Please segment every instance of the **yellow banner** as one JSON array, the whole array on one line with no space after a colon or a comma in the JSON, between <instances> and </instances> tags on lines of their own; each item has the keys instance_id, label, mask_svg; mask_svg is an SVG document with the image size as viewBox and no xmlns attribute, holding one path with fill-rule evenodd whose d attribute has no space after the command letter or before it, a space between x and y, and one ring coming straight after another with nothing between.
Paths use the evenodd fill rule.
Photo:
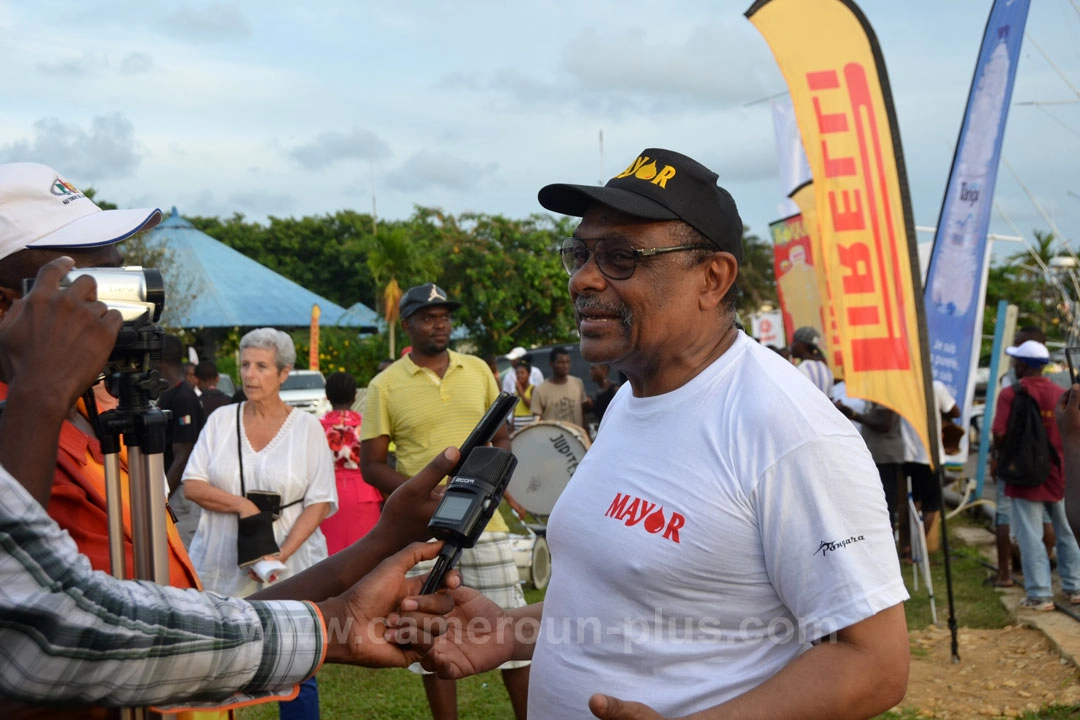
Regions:
<instances>
[{"instance_id":1,"label":"yellow banner","mask_svg":"<svg viewBox=\"0 0 1080 720\"><path fill-rule=\"evenodd\" d=\"M865 18L851 0L758 0L746 14L767 41L786 80L812 173L827 291L837 328L832 351L840 350L848 395L865 398L892 408L910 421L928 448L937 446L928 442L927 388L923 373L924 354L919 341L921 294L912 283L917 260L907 187L882 56Z\"/></svg>"},{"instance_id":2,"label":"yellow banner","mask_svg":"<svg viewBox=\"0 0 1080 720\"><path fill-rule=\"evenodd\" d=\"M319 346L320 342L319 331L319 321L321 310L317 304L313 304L311 318L309 353L309 370L319 370Z\"/></svg>"}]
</instances>

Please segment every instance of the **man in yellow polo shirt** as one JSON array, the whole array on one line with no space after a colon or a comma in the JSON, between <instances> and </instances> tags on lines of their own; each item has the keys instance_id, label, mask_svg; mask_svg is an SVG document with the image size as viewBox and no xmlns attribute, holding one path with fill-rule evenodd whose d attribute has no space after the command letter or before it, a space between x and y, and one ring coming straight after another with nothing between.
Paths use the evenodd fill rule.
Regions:
<instances>
[{"instance_id":1,"label":"man in yellow polo shirt","mask_svg":"<svg viewBox=\"0 0 1080 720\"><path fill-rule=\"evenodd\" d=\"M400 301L401 322L413 349L376 376L369 384L361 433L361 468L364 480L379 489L385 497L447 447L461 444L500 392L493 374L482 359L449 350L453 311L462 306L432 282L408 289ZM496 512L475 547L463 551L458 567L464 584L479 590L506 609L525 605L504 519ZM434 719L439 720L457 719L455 682L427 674L422 678ZM503 679L518 720L526 716L529 663L517 661L501 665ZM510 451L509 434L504 423L493 438L493 445ZM396 445L396 468L391 468L387 462L390 442Z\"/></svg>"}]
</instances>

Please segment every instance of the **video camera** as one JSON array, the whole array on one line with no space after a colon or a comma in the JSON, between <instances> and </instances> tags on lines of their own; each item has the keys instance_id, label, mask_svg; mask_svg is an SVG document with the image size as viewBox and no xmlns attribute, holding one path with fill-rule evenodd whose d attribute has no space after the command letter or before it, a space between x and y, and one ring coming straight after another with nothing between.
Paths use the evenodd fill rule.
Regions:
<instances>
[{"instance_id":1,"label":"video camera","mask_svg":"<svg viewBox=\"0 0 1080 720\"><path fill-rule=\"evenodd\" d=\"M149 375L150 381L119 382L117 375L146 377L160 359L164 345L164 331L157 323L163 311L165 294L163 276L158 269L135 266L116 267L75 268L60 281L61 288L69 287L77 278L86 275L93 277L97 284L97 298L111 309L119 310L123 319L123 325L103 373L110 393L124 401L129 399L141 407L147 396L153 400L166 385L157 378L156 371ZM35 280L31 278L23 281L24 294L30 293ZM140 399L126 398L133 390Z\"/></svg>"},{"instance_id":2,"label":"video camera","mask_svg":"<svg viewBox=\"0 0 1080 720\"><path fill-rule=\"evenodd\" d=\"M119 310L123 319L123 325L109 360L109 367L121 370L128 368L136 369L145 367L144 361L159 357L162 349L164 332L156 324L163 312L165 295L163 277L159 269L128 266L127 267L75 268L60 283L61 288L66 288L79 277L86 275L93 277L97 284L97 298L111 309ZM23 280L24 294L29 293L33 286L34 278Z\"/></svg>"},{"instance_id":3,"label":"video camera","mask_svg":"<svg viewBox=\"0 0 1080 720\"><path fill-rule=\"evenodd\" d=\"M147 322L158 322L164 307L165 296L163 276L158 269L135 266L114 268L78 268L71 270L61 282L61 287L66 287L79 277L88 275L96 279L98 300L106 303L110 309L115 309L121 312L125 325L141 325L145 316Z\"/></svg>"}]
</instances>

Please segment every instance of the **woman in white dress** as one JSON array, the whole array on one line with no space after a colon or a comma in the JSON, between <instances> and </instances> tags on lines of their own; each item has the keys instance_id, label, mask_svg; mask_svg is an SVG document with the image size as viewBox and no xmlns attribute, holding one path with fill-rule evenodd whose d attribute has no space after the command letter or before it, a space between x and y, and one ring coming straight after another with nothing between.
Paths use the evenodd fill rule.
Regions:
<instances>
[{"instance_id":1,"label":"woman in white dress","mask_svg":"<svg viewBox=\"0 0 1080 720\"><path fill-rule=\"evenodd\" d=\"M185 497L203 509L188 552L205 589L231 596L245 597L263 587L257 576L237 564L237 519L259 513L259 507L242 495L240 473L242 459L245 492L262 491L281 494L282 511L272 526L280 552L273 557L286 565L277 574L278 579L300 572L327 557L326 543L318 525L336 510L337 500L333 459L320 423L314 416L289 406L280 398L279 389L295 363L296 351L288 334L272 328L261 328L247 333L240 342L240 374L246 399L236 412L230 406L212 414L198 438L183 475ZM318 697L313 678L302 686L299 698L281 705L281 718L318 717Z\"/></svg>"}]
</instances>

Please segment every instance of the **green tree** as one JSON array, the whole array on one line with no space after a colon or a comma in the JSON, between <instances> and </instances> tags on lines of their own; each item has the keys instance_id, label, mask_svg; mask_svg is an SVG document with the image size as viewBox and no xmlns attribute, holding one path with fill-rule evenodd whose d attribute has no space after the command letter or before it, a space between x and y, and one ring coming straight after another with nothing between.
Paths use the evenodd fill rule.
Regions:
<instances>
[{"instance_id":1,"label":"green tree","mask_svg":"<svg viewBox=\"0 0 1080 720\"><path fill-rule=\"evenodd\" d=\"M763 240L744 227L743 241L744 261L739 267L738 278L740 296L737 306L740 316L756 312L765 304L778 305L774 263L773 246L771 242Z\"/></svg>"},{"instance_id":2,"label":"green tree","mask_svg":"<svg viewBox=\"0 0 1080 720\"><path fill-rule=\"evenodd\" d=\"M479 355L505 352L513 345L529 346L569 340L575 336L573 315L567 290L567 278L557 254L562 238L570 234L576 221L567 218L557 219L547 214L535 214L524 220L512 220L499 215L467 213L455 218L426 209L422 218L428 230L440 238L435 244L442 268L440 284L464 305L455 315L457 324L466 329Z\"/></svg>"},{"instance_id":3,"label":"green tree","mask_svg":"<svg viewBox=\"0 0 1080 720\"><path fill-rule=\"evenodd\" d=\"M1061 268L1055 260L1060 257L1057 247L1058 241L1053 234L1034 230L1035 244L1027 249L1010 255L1002 262L993 264L989 270L983 326L982 356L989 357L997 316L997 306L1001 299L1018 307L1017 326L1034 325L1045 330L1049 343L1071 343L1077 329L1076 300L1079 294L1075 270L1070 267ZM1065 255L1071 260L1076 257L1070 248Z\"/></svg>"},{"instance_id":4,"label":"green tree","mask_svg":"<svg viewBox=\"0 0 1080 720\"><path fill-rule=\"evenodd\" d=\"M1044 328L1049 340L1058 341L1064 340L1071 322L1068 317L1071 312L1068 301L1071 292L1066 279L1053 267L1057 241L1053 234L1034 230L1035 243L1027 249L1009 255L1002 264L992 265L989 274L986 296L986 310L984 314L984 336L992 337L996 320L996 306L1003 299L1018 307L1017 326L1034 325Z\"/></svg>"},{"instance_id":5,"label":"green tree","mask_svg":"<svg viewBox=\"0 0 1080 720\"><path fill-rule=\"evenodd\" d=\"M383 222L376 229L370 215L348 211L318 217L270 218L266 225L246 221L240 213L228 218L189 218L198 229L307 288L343 306L363 301L387 318L388 331L379 352L396 355L397 305L400 289L434 280L464 306L455 314L456 325L467 333L471 349L479 354L500 353L515 345L529 346L572 341L577 336L564 273L556 250L577 224L578 219L538 213L522 220L478 213L448 214L438 209L418 206L407 220ZM771 245L748 233L744 237L746 260L740 270L740 310L751 311L776 298ZM344 340L321 343L328 367L351 363L342 359L358 352L355 342L346 354Z\"/></svg>"},{"instance_id":6,"label":"green tree","mask_svg":"<svg viewBox=\"0 0 1080 720\"><path fill-rule=\"evenodd\" d=\"M425 233L411 232L414 223L410 222L408 226L397 225L385 225L366 240L366 264L379 294L375 308L380 311L387 322L389 339L388 346L388 357L396 357L396 335L398 315L398 302L403 288L429 281L438 276L438 261Z\"/></svg>"}]
</instances>

